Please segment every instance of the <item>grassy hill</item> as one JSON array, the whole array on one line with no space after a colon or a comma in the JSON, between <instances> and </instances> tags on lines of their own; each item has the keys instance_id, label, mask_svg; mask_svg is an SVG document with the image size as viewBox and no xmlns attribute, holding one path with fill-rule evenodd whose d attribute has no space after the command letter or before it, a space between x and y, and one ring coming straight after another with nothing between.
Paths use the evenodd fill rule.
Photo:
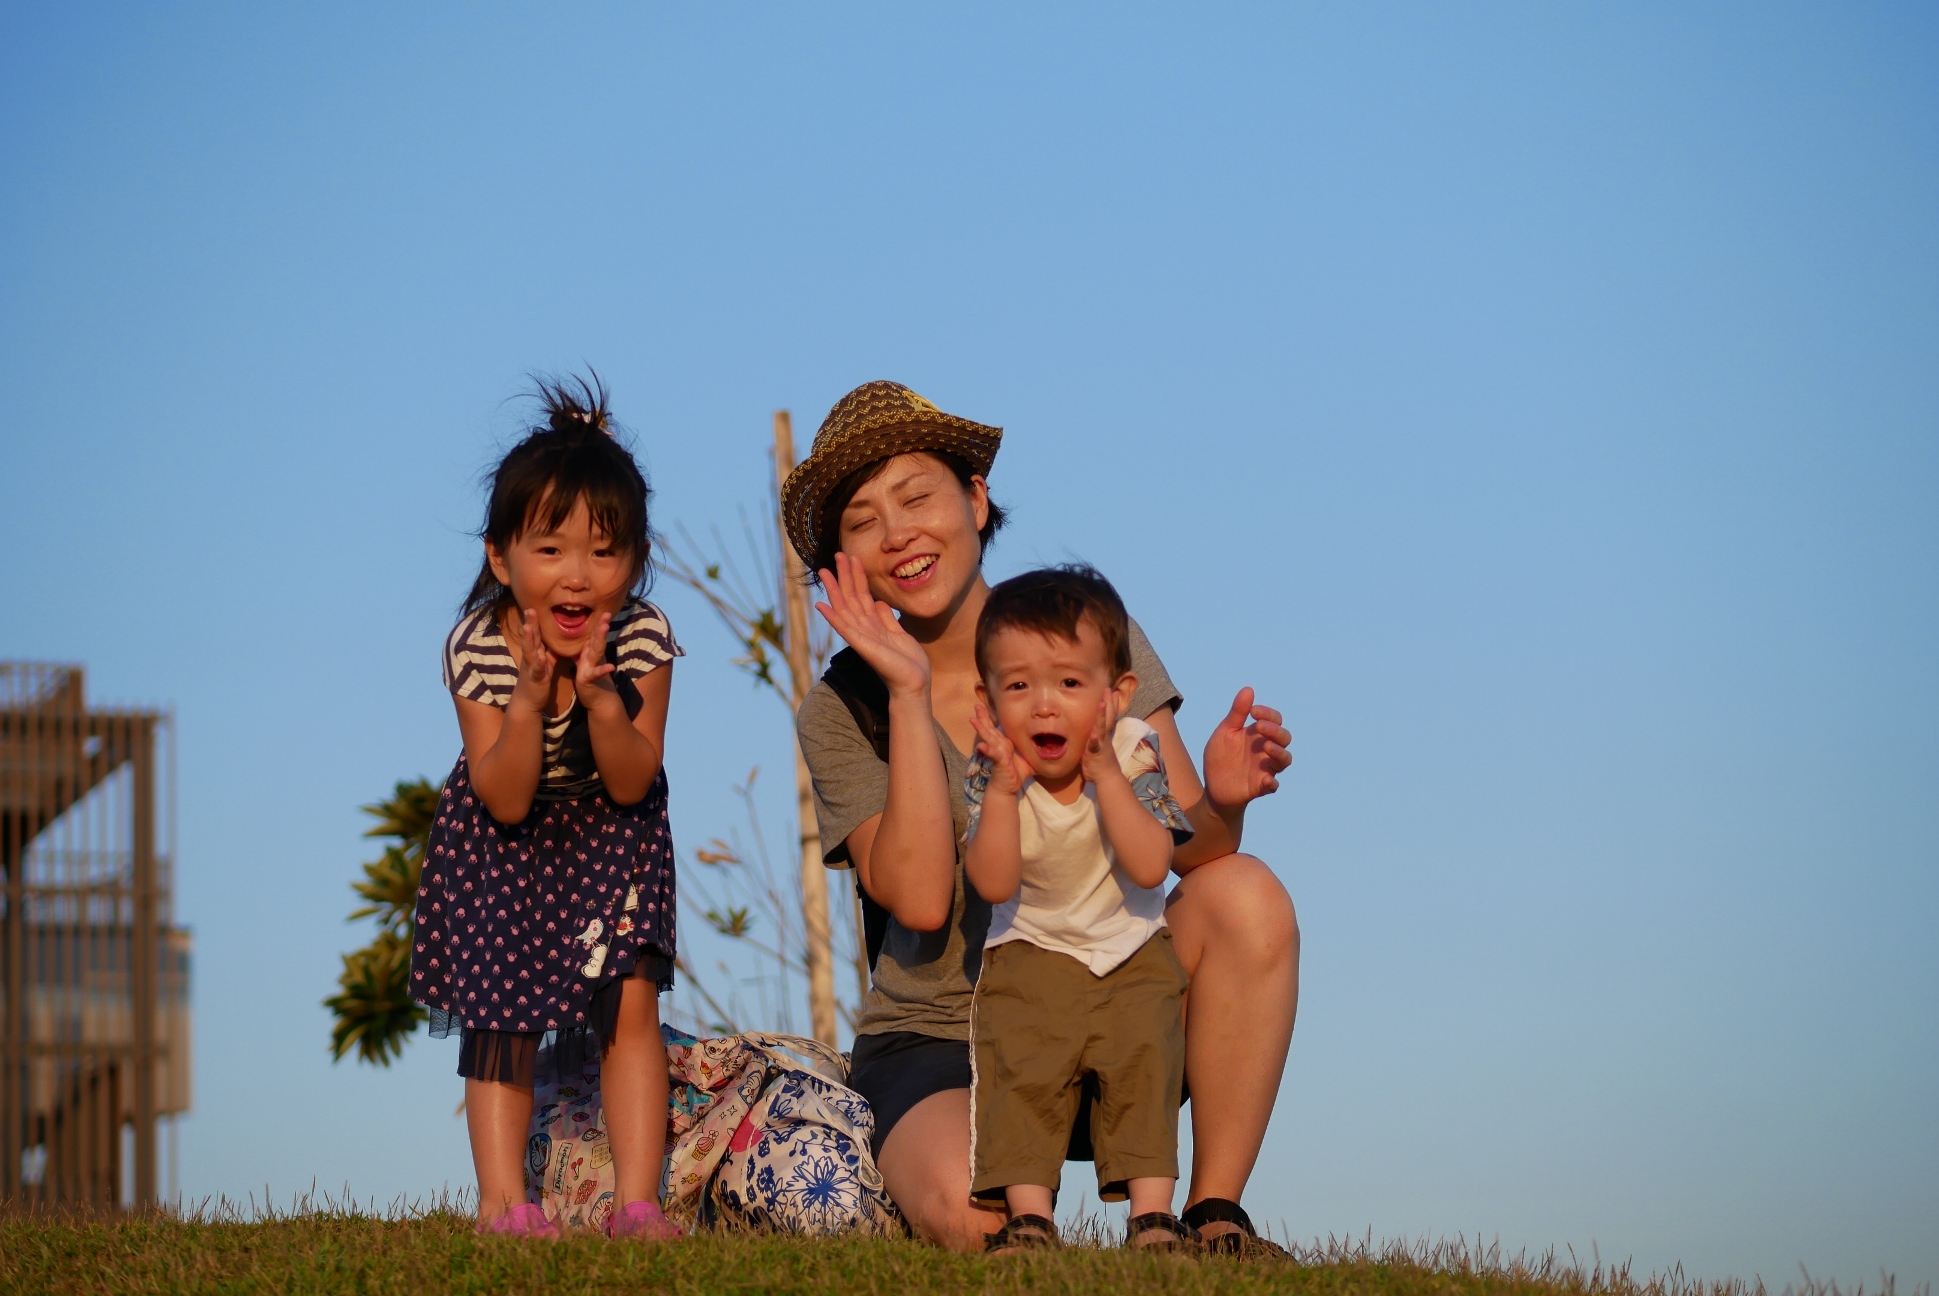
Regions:
<instances>
[{"instance_id":1,"label":"grassy hill","mask_svg":"<svg viewBox=\"0 0 1939 1296\"><path fill-rule=\"evenodd\" d=\"M592 1236L547 1243L475 1236L465 1216L429 1210L386 1219L358 1213L310 1212L267 1218L151 1219L0 1216L0 1290L8 1292L205 1292L372 1293L419 1296L435 1293L658 1293L699 1296L746 1292L916 1294L929 1293L1040 1293L1081 1296L1131 1291L1199 1296L1294 1292L1317 1296L1759 1296L1761 1285L1634 1279L1625 1269L1585 1268L1553 1258L1508 1257L1459 1244L1407 1245L1335 1242L1301 1249L1296 1264L1267 1265L1135 1255L1113 1247L1075 1246L1061 1252L995 1261L951 1255L914 1242L830 1241L715 1235L665 1245L617 1244Z\"/></svg>"}]
</instances>

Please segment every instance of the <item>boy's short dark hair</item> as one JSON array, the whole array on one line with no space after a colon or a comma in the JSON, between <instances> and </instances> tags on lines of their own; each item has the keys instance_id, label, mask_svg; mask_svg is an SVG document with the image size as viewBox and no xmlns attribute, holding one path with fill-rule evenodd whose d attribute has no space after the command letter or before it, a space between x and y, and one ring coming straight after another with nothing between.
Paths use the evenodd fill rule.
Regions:
<instances>
[{"instance_id":1,"label":"boy's short dark hair","mask_svg":"<svg viewBox=\"0 0 1939 1296\"><path fill-rule=\"evenodd\" d=\"M1108 580L1088 564L1068 564L1026 572L995 585L981 611L976 628L975 651L978 674L987 679L986 647L1000 630L1021 629L1074 642L1078 639L1080 622L1088 615L1102 642L1105 656L1117 678L1131 671L1129 618L1121 599Z\"/></svg>"}]
</instances>

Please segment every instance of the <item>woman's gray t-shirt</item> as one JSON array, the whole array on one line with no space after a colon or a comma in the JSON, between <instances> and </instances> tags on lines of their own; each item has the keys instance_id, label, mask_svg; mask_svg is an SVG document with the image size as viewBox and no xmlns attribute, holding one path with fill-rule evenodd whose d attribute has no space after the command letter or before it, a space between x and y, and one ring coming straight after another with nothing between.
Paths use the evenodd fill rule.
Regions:
<instances>
[{"instance_id":1,"label":"woman's gray t-shirt","mask_svg":"<svg viewBox=\"0 0 1939 1296\"><path fill-rule=\"evenodd\" d=\"M949 923L934 932L912 932L891 918L856 1030L857 1035L909 1032L953 1040L968 1040L971 999L992 908L966 886L963 865L968 816L964 792L968 760L938 723L934 731L945 762L956 844L955 894ZM852 868L845 839L860 825L885 810L889 771L839 695L826 682L818 682L804 701L797 718L797 732L812 779L825 863L832 868ZM1130 623L1132 669L1139 681L1128 714L1143 720L1165 706L1175 711L1183 700L1139 625Z\"/></svg>"}]
</instances>

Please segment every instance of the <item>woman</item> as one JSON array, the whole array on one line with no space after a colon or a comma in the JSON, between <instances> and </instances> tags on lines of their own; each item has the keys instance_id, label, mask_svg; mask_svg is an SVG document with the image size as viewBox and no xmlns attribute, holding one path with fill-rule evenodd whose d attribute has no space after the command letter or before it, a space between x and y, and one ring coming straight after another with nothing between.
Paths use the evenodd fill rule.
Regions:
<instances>
[{"instance_id":1,"label":"woman","mask_svg":"<svg viewBox=\"0 0 1939 1296\"><path fill-rule=\"evenodd\" d=\"M797 731L814 780L825 857L830 867L854 867L866 895L887 914L871 990L858 1022L851 1083L876 1109L876 1159L889 1193L919 1235L958 1249L980 1249L1003 1217L970 1204L968 1008L991 910L963 882L965 754L973 750L974 630L987 591L982 554L1004 519L985 483L1002 431L947 414L899 384L875 381L838 401L783 489L783 513L791 543L828 593L819 610L849 645L800 708ZM1186 1010L1186 1083L1192 1100L1193 1158L1184 1218L1216 1250L1252 1255L1266 1250L1238 1202L1263 1140L1292 1032L1297 998L1298 931L1290 898L1262 861L1238 852L1246 804L1277 789L1276 775L1290 763L1279 715L1242 690L1206 745L1203 784L1173 718L1181 698L1134 621L1133 666L1140 682L1130 713L1156 728L1172 786L1195 832L1176 853L1166 920L1191 983Z\"/></svg>"}]
</instances>

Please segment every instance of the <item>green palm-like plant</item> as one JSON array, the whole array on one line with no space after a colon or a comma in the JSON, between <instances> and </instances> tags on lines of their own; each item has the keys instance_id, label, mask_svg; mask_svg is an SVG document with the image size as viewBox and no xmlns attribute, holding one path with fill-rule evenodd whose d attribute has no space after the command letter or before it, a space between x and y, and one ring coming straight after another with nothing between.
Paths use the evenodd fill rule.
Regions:
<instances>
[{"instance_id":1,"label":"green palm-like plant","mask_svg":"<svg viewBox=\"0 0 1939 1296\"><path fill-rule=\"evenodd\" d=\"M331 1039L332 1058L339 1061L354 1048L360 1061L386 1066L400 1055L407 1040L428 1016L409 996L410 931L422 867L440 790L423 779L398 782L390 798L361 808L379 822L364 835L395 838L378 859L364 864L364 879L351 885L364 903L350 914L347 921L376 918L380 930L366 947L344 955L338 993L323 1001L334 1017Z\"/></svg>"}]
</instances>

